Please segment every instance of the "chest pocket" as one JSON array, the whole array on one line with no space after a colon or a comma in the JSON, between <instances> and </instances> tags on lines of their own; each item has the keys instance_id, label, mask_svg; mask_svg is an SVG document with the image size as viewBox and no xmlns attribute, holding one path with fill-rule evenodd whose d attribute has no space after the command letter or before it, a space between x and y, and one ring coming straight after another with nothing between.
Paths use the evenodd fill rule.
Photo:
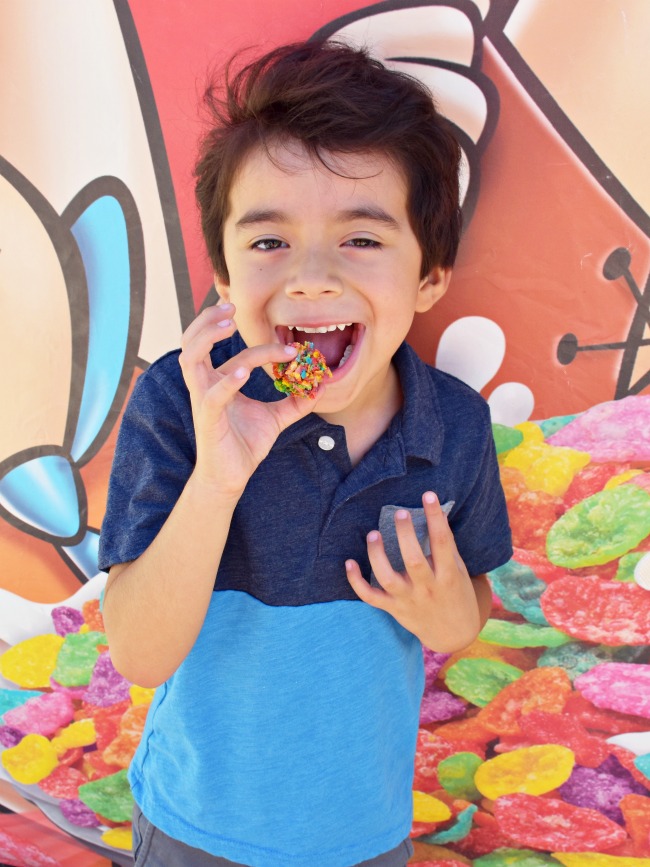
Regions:
<instances>
[{"instance_id":1,"label":"chest pocket","mask_svg":"<svg viewBox=\"0 0 650 867\"><path fill-rule=\"evenodd\" d=\"M400 573L404 571L404 564L399 547L395 525L395 512L400 509L406 509L410 514L416 535L425 556L429 556L431 552L424 507L412 508L395 505L386 505L381 508L379 518L378 529L381 534L386 554L393 569ZM440 506L444 514L448 515L454 505L454 501L448 501ZM372 571L370 585L380 586Z\"/></svg>"}]
</instances>

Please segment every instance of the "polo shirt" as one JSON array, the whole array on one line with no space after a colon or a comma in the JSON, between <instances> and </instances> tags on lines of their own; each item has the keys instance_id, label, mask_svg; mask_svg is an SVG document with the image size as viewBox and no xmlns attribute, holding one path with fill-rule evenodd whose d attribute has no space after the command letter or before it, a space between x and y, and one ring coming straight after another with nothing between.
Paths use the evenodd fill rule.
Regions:
<instances>
[{"instance_id":1,"label":"polo shirt","mask_svg":"<svg viewBox=\"0 0 650 867\"><path fill-rule=\"evenodd\" d=\"M343 427L329 424L313 412L285 430L252 476L235 510L205 621L194 647L172 677L157 689L129 776L135 799L148 819L170 836L215 855L256 867L347 867L393 849L409 834L412 818L411 783L424 675L421 642L388 614L360 601L346 580L345 559L354 558L371 581L365 535L380 526L388 548L399 559L392 519L395 507L408 508L423 529L421 494L432 489L447 507L458 550L472 576L487 572L507 561L513 552L486 402L466 384L423 363L406 343L393 357L404 395L403 405L384 434L355 467L350 463ZM137 558L153 540L179 496L195 464L195 442L189 397L175 351L160 358L138 379L120 427L100 543L100 568ZM256 368L242 390L246 396L263 401L283 399L265 372ZM245 347L239 333L213 347L212 362L217 367Z\"/></svg>"}]
</instances>

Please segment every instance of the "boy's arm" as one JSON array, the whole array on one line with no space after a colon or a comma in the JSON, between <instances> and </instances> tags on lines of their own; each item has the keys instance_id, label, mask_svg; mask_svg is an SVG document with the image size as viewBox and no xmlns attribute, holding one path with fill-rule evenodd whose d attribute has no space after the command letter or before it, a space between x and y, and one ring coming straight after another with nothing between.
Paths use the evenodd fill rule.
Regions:
<instances>
[{"instance_id":1,"label":"boy's arm","mask_svg":"<svg viewBox=\"0 0 650 867\"><path fill-rule=\"evenodd\" d=\"M281 431L315 408L318 401L291 397L267 404L247 398L239 392L255 367L292 358L296 350L277 343L247 348L218 368L212 366L210 354L213 344L234 333L233 304L205 309L184 333L179 360L190 396L196 441L196 464L175 505L153 542L136 560L111 567L103 604L103 613L113 664L128 679L142 686L158 686L176 670L191 649L204 621L235 507L251 475L266 456Z\"/></svg>"},{"instance_id":2,"label":"boy's arm","mask_svg":"<svg viewBox=\"0 0 650 867\"><path fill-rule=\"evenodd\" d=\"M462 649L474 641L488 617L491 609L491 590L486 575L470 577L458 552L452 533L436 496L430 491L422 496L431 548L431 557L425 556L413 528L410 513L406 510L398 510L395 515L397 536L405 568L404 574L394 571L384 550L380 533L376 530L368 534L369 560L381 588L372 587L363 577L356 561L350 560L346 563L348 580L360 599L391 614L403 626L417 636L427 648L440 652L454 652Z\"/></svg>"}]
</instances>

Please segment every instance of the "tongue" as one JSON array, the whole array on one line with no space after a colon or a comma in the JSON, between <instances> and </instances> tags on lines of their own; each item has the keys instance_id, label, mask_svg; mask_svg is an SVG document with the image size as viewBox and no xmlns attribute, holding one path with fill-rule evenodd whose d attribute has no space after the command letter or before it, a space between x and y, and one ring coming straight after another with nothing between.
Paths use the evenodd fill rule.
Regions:
<instances>
[{"instance_id":1,"label":"tongue","mask_svg":"<svg viewBox=\"0 0 650 867\"><path fill-rule=\"evenodd\" d=\"M333 369L337 367L347 347L352 342L353 327L351 326L346 328L342 331L338 329L330 332L322 333L307 333L294 328L293 334L295 342L312 342L316 348L324 355L328 366Z\"/></svg>"}]
</instances>

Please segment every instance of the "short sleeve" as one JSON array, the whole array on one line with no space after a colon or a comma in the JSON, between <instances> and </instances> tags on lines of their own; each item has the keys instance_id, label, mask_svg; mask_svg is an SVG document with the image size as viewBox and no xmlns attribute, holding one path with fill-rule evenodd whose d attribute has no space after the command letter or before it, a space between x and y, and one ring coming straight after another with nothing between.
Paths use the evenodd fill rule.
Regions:
<instances>
[{"instance_id":1,"label":"short sleeve","mask_svg":"<svg viewBox=\"0 0 650 867\"><path fill-rule=\"evenodd\" d=\"M195 464L195 443L188 396L179 371L176 378L165 375L164 365L178 367L175 357L165 356L163 365L156 364L140 376L127 405L119 431L110 477L106 511L101 530L99 548L99 568L106 571L113 565L133 560L140 556L157 535L182 492Z\"/></svg>"},{"instance_id":2,"label":"short sleeve","mask_svg":"<svg viewBox=\"0 0 650 867\"><path fill-rule=\"evenodd\" d=\"M487 421L485 425L484 445L474 482L464 500L451 512L450 523L459 552L470 575L475 576L491 571L509 560L513 554L511 533L504 492L501 484L496 451L489 421L489 410L486 405Z\"/></svg>"}]
</instances>

